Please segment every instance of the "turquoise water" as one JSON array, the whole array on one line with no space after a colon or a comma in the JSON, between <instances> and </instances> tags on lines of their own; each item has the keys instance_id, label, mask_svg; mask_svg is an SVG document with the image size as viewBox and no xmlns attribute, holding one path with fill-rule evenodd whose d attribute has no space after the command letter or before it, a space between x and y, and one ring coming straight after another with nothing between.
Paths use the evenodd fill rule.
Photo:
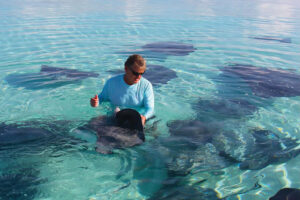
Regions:
<instances>
[{"instance_id":1,"label":"turquoise water","mask_svg":"<svg viewBox=\"0 0 300 200\"><path fill-rule=\"evenodd\" d=\"M167 123L173 120L195 119L200 114L191 106L200 99L214 101L221 98L223 93L234 98L239 95L234 86L222 79L220 68L236 63L243 63L266 68L291 70L300 75L300 4L297 0L253 1L155 1L115 1L91 0L76 2L68 0L34 1L12 1L0 1L0 122L17 123L24 121L46 121L65 120L70 122L70 130L65 133L56 132L58 136L48 141L40 140L25 145L5 146L0 148L0 174L11 173L20 173L25 168L29 174L34 174L36 181L26 180L30 186L20 189L24 199L148 199L166 183L169 175L159 148L154 145L156 138L169 136ZM152 57L147 58L147 64L162 65L174 70L178 77L159 87L154 87L156 118L160 120L156 134L147 134L147 142L141 146L124 150L118 150L114 155L101 155L94 151L95 136L89 134L84 135L76 133L76 128L93 117L107 113L109 109L105 106L95 109L90 107L89 98L100 91L105 81L112 76L107 70L122 68L128 53L140 50L144 44L165 41L179 42L193 45L197 49L186 56L167 56L158 58ZM300 188L300 165L300 155L285 162L271 165L259 170L242 170L235 164L213 171L207 169L194 172L182 178L185 186L192 186L196 184L198 188L213 189L219 198L236 199L266 199L276 193L281 187L293 187ZM208 120L217 120L225 129L242 135L245 129L252 127L270 130L280 136L300 139L300 97L258 98L249 93L249 99L260 107L250 116L225 120L213 113L206 113ZM79 83L65 85L60 87L30 90L21 86L14 87L7 83L6 76L17 73L38 73L41 65L47 65L84 71L92 71L100 74L98 78L88 78ZM291 39L292 43L252 39L261 36ZM245 88L242 82L240 87Z\"/></svg>"}]
</instances>

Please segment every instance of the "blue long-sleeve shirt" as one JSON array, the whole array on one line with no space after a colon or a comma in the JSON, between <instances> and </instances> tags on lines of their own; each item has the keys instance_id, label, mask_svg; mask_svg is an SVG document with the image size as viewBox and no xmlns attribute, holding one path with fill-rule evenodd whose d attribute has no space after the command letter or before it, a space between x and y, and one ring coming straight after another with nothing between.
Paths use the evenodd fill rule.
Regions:
<instances>
[{"instance_id":1,"label":"blue long-sleeve shirt","mask_svg":"<svg viewBox=\"0 0 300 200\"><path fill-rule=\"evenodd\" d=\"M138 110L142 115L146 117L146 119L150 118L154 113L154 96L152 84L146 79L142 77L138 83L132 85L128 85L124 80L124 74L110 78L107 82L106 82L102 91L98 96L100 101L101 102L105 101L109 101L115 106L131 108Z\"/></svg>"}]
</instances>

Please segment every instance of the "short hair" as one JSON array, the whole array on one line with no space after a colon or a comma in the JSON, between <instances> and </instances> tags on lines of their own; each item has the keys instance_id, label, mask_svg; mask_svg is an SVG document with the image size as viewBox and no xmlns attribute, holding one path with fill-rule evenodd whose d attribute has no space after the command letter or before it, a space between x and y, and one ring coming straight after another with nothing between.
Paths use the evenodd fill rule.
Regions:
<instances>
[{"instance_id":1,"label":"short hair","mask_svg":"<svg viewBox=\"0 0 300 200\"><path fill-rule=\"evenodd\" d=\"M132 67L134 65L138 65L139 67L143 67L145 66L146 68L146 62L144 58L140 55L136 54L132 54L134 55L129 56L126 61L125 64L126 67Z\"/></svg>"}]
</instances>

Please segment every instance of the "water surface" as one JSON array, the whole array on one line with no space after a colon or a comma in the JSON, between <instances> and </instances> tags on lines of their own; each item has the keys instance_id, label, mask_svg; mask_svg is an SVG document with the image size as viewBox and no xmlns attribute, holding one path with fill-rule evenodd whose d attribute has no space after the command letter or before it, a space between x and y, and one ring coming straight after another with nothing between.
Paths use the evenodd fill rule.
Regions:
<instances>
[{"instance_id":1,"label":"water surface","mask_svg":"<svg viewBox=\"0 0 300 200\"><path fill-rule=\"evenodd\" d=\"M68 0L58 1L54 0L48 1L39 0L29 1L0 1L0 123L15 124L30 121L51 130L52 135L25 143L0 145L0 179L18 186L13 199L137 199L159 198L178 187L192 195L209 194L219 198L248 200L253 199L263 200L275 194L281 187L300 187L299 171L300 155L279 163L273 163L257 170L240 170L238 163L224 164L216 158L215 162L210 161L200 166L186 166L186 154L168 144L169 129L167 125L174 120L201 120L210 127L219 126L216 135L232 133L241 141L248 142L250 129L260 129L267 130L283 138L293 138L299 141L300 125L299 117L300 107L300 97L292 95L267 98L255 95L246 80L234 75L225 75L221 69L236 64L248 65L275 70L286 70L291 73L300 75L300 3L295 0L216 1L155 1L102 1L90 0L79 2ZM118 150L112 155L101 155L95 152L93 135L75 132L77 128L93 117L106 114L110 110L106 104L96 109L90 107L88 99L101 90L106 80L113 75L108 71L122 69L127 55L136 52L143 54L146 58L148 64L164 66L176 72L177 77L154 88L156 119L160 121L156 132L149 131L145 143L141 146L124 150ZM99 77L91 77L78 82L34 90L22 86L10 85L6 78L16 74L38 74L42 65L99 73ZM192 45L194 49L181 56L175 53L145 51L145 45L166 42ZM170 173L170 166L166 164L168 148L178 163L178 169L183 166L184 176ZM196 151L187 148L188 152L197 153L205 149L215 159L214 149L208 144L204 144ZM235 148L242 152L248 147L239 142ZM67 121L62 125L53 122L62 120ZM7 194L9 190L2 189L0 195ZM57 129L50 125L55 124L63 129ZM235 155L232 149L226 149ZM19 174L24 174L22 179Z\"/></svg>"}]
</instances>

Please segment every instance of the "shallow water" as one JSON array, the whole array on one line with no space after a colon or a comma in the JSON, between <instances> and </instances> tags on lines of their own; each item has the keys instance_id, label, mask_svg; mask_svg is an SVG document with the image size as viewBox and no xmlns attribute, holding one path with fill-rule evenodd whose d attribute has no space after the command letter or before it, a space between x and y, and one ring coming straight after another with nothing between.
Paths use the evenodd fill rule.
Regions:
<instances>
[{"instance_id":1,"label":"shallow water","mask_svg":"<svg viewBox=\"0 0 300 200\"><path fill-rule=\"evenodd\" d=\"M158 190L175 178L168 173L166 150L160 141L170 135L166 124L173 120L198 119L208 124L212 122L218 124L220 135L230 131L244 142L248 137L248 129L256 128L268 130L282 137L291 137L299 141L300 125L299 117L300 107L300 96L265 98L255 96L246 82L238 77L234 78L224 75L220 69L236 63L246 64L271 69L283 69L295 74L300 74L300 4L297 0L277 1L262 0L258 1L163 1L101 1L89 0L84 2L44 0L27 1L0 1L0 122L11 124L29 121L45 124L56 121L65 120L63 131L54 129L52 136L25 143L0 145L0 179L19 185L14 199L147 199L159 195ZM147 142L140 146L124 150L118 150L112 155L101 155L95 152L94 147L95 138L93 134L75 131L80 126L93 117L106 114L110 110L107 105L94 109L89 106L89 98L100 91L105 81L113 75L108 71L121 69L127 56L134 52L140 52L145 55L148 64L160 65L176 71L177 77L154 88L156 119L160 121L156 132L147 132ZM300 187L299 171L300 155L284 162L269 165L259 170L241 170L236 163L212 170L206 166L192 168L192 172L184 176L179 176L180 183L176 184L189 191L191 187L202 194L204 189L212 189L218 198L237 199L265 199L273 195L282 187ZM98 73L99 77L93 77L63 86L32 90L21 85L17 86L8 84L6 77L10 75L39 73L41 65L67 68ZM153 52L143 52L143 46L154 42L176 42L192 45L196 50L182 56ZM239 112L239 105L230 103L233 98L248 101L257 108ZM9 191L4 189L0 193L0 199L10 199L1 196ZM291 43L281 42L277 39L289 38ZM243 153L246 147L242 145L235 147ZM271 36L274 40L254 39ZM17 174L25 174L23 179L18 178ZM225 106L229 106L228 110L219 110ZM199 106L199 99L206 104Z\"/></svg>"}]
</instances>

